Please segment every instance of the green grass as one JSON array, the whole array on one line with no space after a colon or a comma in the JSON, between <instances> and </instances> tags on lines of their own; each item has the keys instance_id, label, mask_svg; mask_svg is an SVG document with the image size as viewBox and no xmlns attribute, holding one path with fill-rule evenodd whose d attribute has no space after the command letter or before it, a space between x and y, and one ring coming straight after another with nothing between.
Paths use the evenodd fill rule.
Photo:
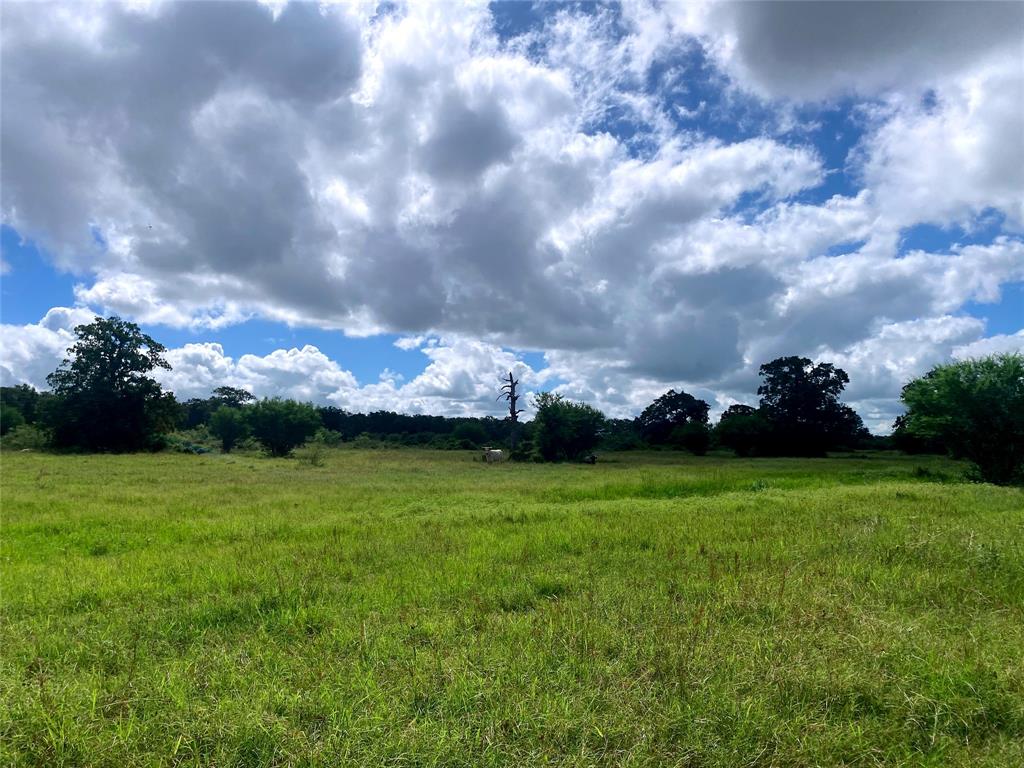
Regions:
<instances>
[{"instance_id":1,"label":"green grass","mask_svg":"<svg viewBox=\"0 0 1024 768\"><path fill-rule=\"evenodd\" d=\"M13 765L764 766L848 765L1024 766L1024 491L958 482L963 467L943 460L879 455L817 460L743 460L662 453L612 456L594 466L484 465L461 453L330 451L325 466L243 456L64 456L8 453L2 457L2 621L0 625L0 763Z\"/></svg>"}]
</instances>

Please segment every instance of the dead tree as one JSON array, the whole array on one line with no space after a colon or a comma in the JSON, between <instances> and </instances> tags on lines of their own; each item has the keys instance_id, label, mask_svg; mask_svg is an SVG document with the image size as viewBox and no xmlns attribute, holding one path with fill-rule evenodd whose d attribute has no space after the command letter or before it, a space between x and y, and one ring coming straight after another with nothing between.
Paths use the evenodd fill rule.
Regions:
<instances>
[{"instance_id":1,"label":"dead tree","mask_svg":"<svg viewBox=\"0 0 1024 768\"><path fill-rule=\"evenodd\" d=\"M520 397L517 393L518 380L514 378L511 370L508 375L507 383L503 384L501 388L502 393L496 399L506 399L509 405L510 435L510 448L513 453L516 447L518 423L518 415L524 412L523 409L517 409L517 403Z\"/></svg>"}]
</instances>

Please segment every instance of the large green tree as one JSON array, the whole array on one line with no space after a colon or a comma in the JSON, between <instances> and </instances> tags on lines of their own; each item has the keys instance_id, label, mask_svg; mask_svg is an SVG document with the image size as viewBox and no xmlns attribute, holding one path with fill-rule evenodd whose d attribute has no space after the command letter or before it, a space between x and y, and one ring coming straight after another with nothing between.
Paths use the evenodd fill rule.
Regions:
<instances>
[{"instance_id":1,"label":"large green tree","mask_svg":"<svg viewBox=\"0 0 1024 768\"><path fill-rule=\"evenodd\" d=\"M900 425L907 433L924 441L939 441L953 452L974 462L983 480L1000 484L1024 481L1024 355L1007 354L960 361L935 367L924 376L908 383L902 390L902 401L908 410Z\"/></svg>"},{"instance_id":2,"label":"large green tree","mask_svg":"<svg viewBox=\"0 0 1024 768\"><path fill-rule=\"evenodd\" d=\"M767 419L756 409L748 405L733 404L723 413L715 429L715 434L719 444L733 450L737 456L748 456L758 451L770 429Z\"/></svg>"},{"instance_id":3,"label":"large green tree","mask_svg":"<svg viewBox=\"0 0 1024 768\"><path fill-rule=\"evenodd\" d=\"M132 323L115 316L110 318L96 317L92 323L79 325L74 329L77 339L58 369L46 377L55 396L46 413L55 446L95 450L128 451L160 447L160 435L174 429L178 409L172 394L163 392L160 385L147 374L157 368L171 369L164 356L165 348Z\"/></svg>"},{"instance_id":4,"label":"large green tree","mask_svg":"<svg viewBox=\"0 0 1024 768\"><path fill-rule=\"evenodd\" d=\"M605 417L599 410L583 402L573 402L558 394L543 392L537 395L534 401L536 412L533 422L533 440L540 457L546 461L574 460L582 458L596 446L601 438Z\"/></svg>"},{"instance_id":5,"label":"large green tree","mask_svg":"<svg viewBox=\"0 0 1024 768\"><path fill-rule=\"evenodd\" d=\"M708 425L709 404L683 391L670 390L659 397L644 410L637 419L637 425L641 435L647 441L655 444L669 442L674 429L691 424ZM676 434L682 434L682 430L677 430ZM688 433L696 433L692 428Z\"/></svg>"},{"instance_id":6,"label":"large green tree","mask_svg":"<svg viewBox=\"0 0 1024 768\"><path fill-rule=\"evenodd\" d=\"M771 425L770 437L765 446L769 453L812 456L822 455L829 449L852 445L866 433L860 418L851 408L839 402L839 397L849 380L846 372L830 363L815 363L807 358L792 356L776 359L759 367L763 383L756 391L760 397L760 409Z\"/></svg>"}]
</instances>

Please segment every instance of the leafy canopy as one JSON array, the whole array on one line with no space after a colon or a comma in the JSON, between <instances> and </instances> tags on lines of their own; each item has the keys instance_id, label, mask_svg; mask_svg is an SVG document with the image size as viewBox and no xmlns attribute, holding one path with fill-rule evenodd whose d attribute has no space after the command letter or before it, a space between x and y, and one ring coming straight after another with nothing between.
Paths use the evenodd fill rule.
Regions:
<instances>
[{"instance_id":1,"label":"leafy canopy","mask_svg":"<svg viewBox=\"0 0 1024 768\"><path fill-rule=\"evenodd\" d=\"M662 443L668 440L674 428L693 423L707 425L709 406L707 402L696 398L687 393L669 390L645 409L637 419L637 424L643 438L653 443Z\"/></svg>"},{"instance_id":2,"label":"leafy canopy","mask_svg":"<svg viewBox=\"0 0 1024 768\"><path fill-rule=\"evenodd\" d=\"M866 432L858 415L849 407L837 401L849 379L847 373L830 363L815 363L807 358L790 356L776 359L759 367L763 383L758 389L761 410L771 425L771 436L766 448L773 453L800 455L821 455L828 449L851 443Z\"/></svg>"},{"instance_id":3,"label":"leafy canopy","mask_svg":"<svg viewBox=\"0 0 1024 768\"><path fill-rule=\"evenodd\" d=\"M227 386L221 386L214 389L212 395L211 400L229 407L236 408L240 408L248 403L255 401L255 396L249 392L243 389Z\"/></svg>"},{"instance_id":4,"label":"leafy canopy","mask_svg":"<svg viewBox=\"0 0 1024 768\"><path fill-rule=\"evenodd\" d=\"M67 350L69 356L47 378L56 400L47 410L55 445L89 449L122 451L159 446L156 437L174 428L177 417L177 406L172 394L163 392L159 384L147 375L156 368L171 369L163 355L165 348L142 331L137 325L115 316L107 319L96 317L93 323L79 325L74 329L78 340Z\"/></svg>"},{"instance_id":5,"label":"leafy canopy","mask_svg":"<svg viewBox=\"0 0 1024 768\"><path fill-rule=\"evenodd\" d=\"M585 403L569 401L561 395L543 391L534 398L536 413L533 422L533 437L537 452L544 461L577 460L590 452L600 441L605 418L599 410Z\"/></svg>"},{"instance_id":6,"label":"leafy canopy","mask_svg":"<svg viewBox=\"0 0 1024 768\"><path fill-rule=\"evenodd\" d=\"M750 406L739 404L733 404L723 413L715 429L715 434L719 444L734 451L739 456L748 456L760 450L770 430L770 424L761 412Z\"/></svg>"},{"instance_id":7,"label":"leafy canopy","mask_svg":"<svg viewBox=\"0 0 1024 768\"><path fill-rule=\"evenodd\" d=\"M16 407L5 402L0 402L0 435L5 435L10 431L24 424L25 419L20 410Z\"/></svg>"},{"instance_id":8,"label":"leafy canopy","mask_svg":"<svg viewBox=\"0 0 1024 768\"><path fill-rule=\"evenodd\" d=\"M237 443L249 434L249 427L243 412L238 408L223 405L211 414L209 428L211 433L221 441L221 451L228 454Z\"/></svg>"},{"instance_id":9,"label":"leafy canopy","mask_svg":"<svg viewBox=\"0 0 1024 768\"><path fill-rule=\"evenodd\" d=\"M93 323L80 325L74 329L78 340L67 350L69 356L63 360L59 368L46 378L56 395L67 395L90 391L124 393L151 389L155 382L145 375L155 368L171 369L163 355L166 348L141 331L138 325L115 316L107 319L96 317Z\"/></svg>"},{"instance_id":10,"label":"leafy canopy","mask_svg":"<svg viewBox=\"0 0 1024 768\"><path fill-rule=\"evenodd\" d=\"M1024 481L1024 356L1016 353L955 362L935 367L924 376L904 385L901 398L908 411L900 424L908 434L924 441L940 441L956 454L974 461L983 480L1000 484Z\"/></svg>"},{"instance_id":11,"label":"leafy canopy","mask_svg":"<svg viewBox=\"0 0 1024 768\"><path fill-rule=\"evenodd\" d=\"M260 401L246 408L246 416L253 435L272 456L286 456L295 448L301 445L321 427L320 417L313 406L289 400L274 398Z\"/></svg>"}]
</instances>

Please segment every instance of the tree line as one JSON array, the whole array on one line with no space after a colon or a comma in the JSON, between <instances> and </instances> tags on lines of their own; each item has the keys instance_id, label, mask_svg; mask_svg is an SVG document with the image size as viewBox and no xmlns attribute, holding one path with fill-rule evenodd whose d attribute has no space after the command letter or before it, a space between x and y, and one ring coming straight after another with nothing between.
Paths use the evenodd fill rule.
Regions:
<instances>
[{"instance_id":1,"label":"tree line","mask_svg":"<svg viewBox=\"0 0 1024 768\"><path fill-rule=\"evenodd\" d=\"M712 425L709 403L688 393L672 389L655 399L636 419L608 419L596 407L547 391L534 397L534 418L524 423L512 418L412 415L381 411L365 414L278 398L256 399L249 391L227 386L217 387L209 397L179 401L152 378L154 369L169 369L164 347L132 323L116 317L98 318L75 328L76 340L58 368L46 378L51 391L41 393L26 385L0 388L0 430L4 447L92 451L183 450L197 452L256 447L273 456L284 456L306 443L366 446L400 445L452 449L513 445L512 458L542 461L577 461L597 450L661 449L684 450L700 456L713 449L727 449L739 456L822 456L831 451L864 448L894 448L909 452L947 453L973 462L981 479L999 483L1020 482L1024 465L1024 356L1002 355L941 365L903 387L902 398L907 413L897 419L891 438L871 436L858 415L839 399L850 378L833 364L796 356L782 357L760 366L759 405L732 404Z\"/></svg>"}]
</instances>

